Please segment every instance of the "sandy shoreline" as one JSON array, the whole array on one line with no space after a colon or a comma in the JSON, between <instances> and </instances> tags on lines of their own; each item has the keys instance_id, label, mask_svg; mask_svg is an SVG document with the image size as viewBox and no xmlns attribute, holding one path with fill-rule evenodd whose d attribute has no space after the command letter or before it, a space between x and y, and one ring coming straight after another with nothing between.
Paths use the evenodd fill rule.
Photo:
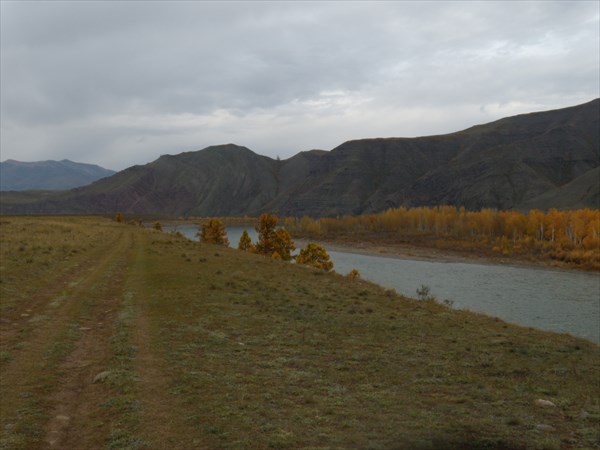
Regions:
<instances>
[{"instance_id":1,"label":"sandy shoreline","mask_svg":"<svg viewBox=\"0 0 600 450\"><path fill-rule=\"evenodd\" d=\"M315 242L323 246L329 251L333 251L397 259L413 260L446 263L459 263L493 265L535 268L564 271L581 270L552 261L534 261L508 258L501 256L495 257L484 255L469 254L440 249L413 246L404 244L382 245L365 242L354 243L300 239L294 239L298 248L304 247L309 242ZM598 273L594 271L584 271L587 272Z\"/></svg>"}]
</instances>

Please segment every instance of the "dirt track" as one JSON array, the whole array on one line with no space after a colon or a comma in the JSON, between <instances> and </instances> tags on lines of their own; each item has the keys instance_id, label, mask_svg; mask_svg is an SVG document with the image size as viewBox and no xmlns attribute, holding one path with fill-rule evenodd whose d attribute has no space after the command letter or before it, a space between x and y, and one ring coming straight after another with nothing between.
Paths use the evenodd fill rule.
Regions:
<instances>
[{"instance_id":1,"label":"dirt track","mask_svg":"<svg viewBox=\"0 0 600 450\"><path fill-rule=\"evenodd\" d=\"M8 431L3 438L2 448L96 449L105 447L112 435L117 449L140 424L140 417L123 417L122 405L112 405L129 401L134 380L138 381L135 396L161 403L157 410L169 404L162 399L160 381L166 379L161 373L148 336L148 327L141 298L144 288L143 269L143 251L147 237L124 228L72 265L57 264L55 271L45 277L30 280L35 289L23 288L26 293L14 308L4 313L0 325L2 353L8 356L1 362L0 393L3 431ZM122 359L123 347L136 351L136 364ZM141 441L133 449L144 445Z\"/></svg>"}]
</instances>

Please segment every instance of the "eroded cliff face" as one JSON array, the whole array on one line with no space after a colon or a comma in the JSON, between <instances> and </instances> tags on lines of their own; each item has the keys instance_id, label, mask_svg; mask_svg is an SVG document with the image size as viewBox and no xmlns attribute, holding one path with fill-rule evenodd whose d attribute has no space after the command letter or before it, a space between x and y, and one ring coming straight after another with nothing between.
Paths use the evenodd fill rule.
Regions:
<instances>
[{"instance_id":1,"label":"eroded cliff face","mask_svg":"<svg viewBox=\"0 0 600 450\"><path fill-rule=\"evenodd\" d=\"M146 166L135 166L85 187L54 194L2 195L2 213L110 213L114 212L212 216L255 215L268 210L283 215L332 216L380 211L391 207L448 204L464 206L470 209L489 207L503 209L566 207L598 207L599 178L594 175L600 165L600 99L580 106L507 118L451 134L418 138L392 138L349 141L330 151L305 151L285 161L277 161L232 144L210 147L200 151L164 156Z\"/></svg>"}]
</instances>

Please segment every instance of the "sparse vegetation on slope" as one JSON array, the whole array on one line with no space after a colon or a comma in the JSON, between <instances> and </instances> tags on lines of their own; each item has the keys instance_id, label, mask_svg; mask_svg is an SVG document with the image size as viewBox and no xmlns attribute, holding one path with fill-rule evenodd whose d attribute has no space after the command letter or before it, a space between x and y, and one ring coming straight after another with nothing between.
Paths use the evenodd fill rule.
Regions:
<instances>
[{"instance_id":1,"label":"sparse vegetation on slope","mask_svg":"<svg viewBox=\"0 0 600 450\"><path fill-rule=\"evenodd\" d=\"M1 221L0 324L0 448L238 449L243 448L501 449L598 448L600 415L598 375L600 368L597 345L578 338L517 327L482 315L452 310L433 302L407 299L370 283L219 246L192 242L176 235L100 219L2 217Z\"/></svg>"}]
</instances>

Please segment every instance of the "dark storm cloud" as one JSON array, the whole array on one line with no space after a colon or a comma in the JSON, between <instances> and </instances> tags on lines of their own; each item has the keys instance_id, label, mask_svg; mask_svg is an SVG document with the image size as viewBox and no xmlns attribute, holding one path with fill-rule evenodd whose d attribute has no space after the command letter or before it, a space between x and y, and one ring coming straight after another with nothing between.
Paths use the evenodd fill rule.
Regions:
<instances>
[{"instance_id":1,"label":"dark storm cloud","mask_svg":"<svg viewBox=\"0 0 600 450\"><path fill-rule=\"evenodd\" d=\"M312 147L330 148L350 138L447 132L511 114L572 105L599 96L599 5L595 2L314 2L1 2L2 159L71 159L96 162L115 168L153 159L160 153L175 153L233 140L264 154L287 156Z\"/></svg>"}]
</instances>

